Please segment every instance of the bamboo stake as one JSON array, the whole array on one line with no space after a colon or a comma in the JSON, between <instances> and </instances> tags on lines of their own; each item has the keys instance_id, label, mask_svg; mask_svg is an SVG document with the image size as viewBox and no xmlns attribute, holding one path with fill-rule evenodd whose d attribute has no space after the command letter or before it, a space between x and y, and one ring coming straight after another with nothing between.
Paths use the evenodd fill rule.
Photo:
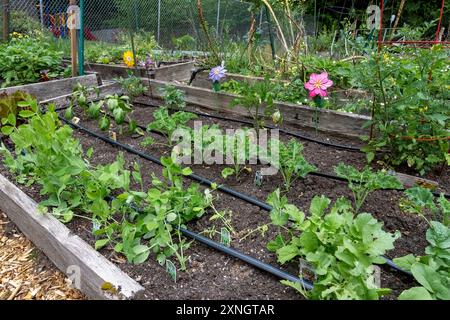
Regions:
<instances>
[{"instance_id":1,"label":"bamboo stake","mask_svg":"<svg viewBox=\"0 0 450 320\"><path fill-rule=\"evenodd\" d=\"M398 25L401 15L403 11L403 10L406 0L401 0L401 2L399 8L393 28L391 32L391 38L390 36L391 40L394 35Z\"/></svg>"}]
</instances>

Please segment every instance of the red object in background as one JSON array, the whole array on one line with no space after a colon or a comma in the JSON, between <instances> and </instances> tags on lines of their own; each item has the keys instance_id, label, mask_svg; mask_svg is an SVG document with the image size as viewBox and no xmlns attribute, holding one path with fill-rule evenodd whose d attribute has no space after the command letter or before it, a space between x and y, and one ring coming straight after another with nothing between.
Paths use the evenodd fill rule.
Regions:
<instances>
[{"instance_id":1,"label":"red object in background","mask_svg":"<svg viewBox=\"0 0 450 320\"><path fill-rule=\"evenodd\" d=\"M84 34L85 40L94 41L98 40L97 39L87 27L85 27L84 30Z\"/></svg>"},{"instance_id":2,"label":"red object in background","mask_svg":"<svg viewBox=\"0 0 450 320\"><path fill-rule=\"evenodd\" d=\"M441 8L440 11L440 15L437 28L435 39L434 41L422 41L418 40L412 41L383 41L383 34L382 36L383 28L383 16L385 0L381 0L381 5L380 28L378 42L378 51L380 51L383 44L386 45L402 44L409 45L409 44L416 45L421 47L425 47L431 45L437 44L441 44L445 47L450 46L450 41L441 41L439 38L443 16L444 9L445 5L445 0L442 0Z\"/></svg>"},{"instance_id":3,"label":"red object in background","mask_svg":"<svg viewBox=\"0 0 450 320\"><path fill-rule=\"evenodd\" d=\"M97 41L97 39L87 27L85 27L84 32L84 34L85 40L92 41ZM61 32L60 28L52 27L51 30L52 34L53 32L54 37L59 38L61 37Z\"/></svg>"}]
</instances>

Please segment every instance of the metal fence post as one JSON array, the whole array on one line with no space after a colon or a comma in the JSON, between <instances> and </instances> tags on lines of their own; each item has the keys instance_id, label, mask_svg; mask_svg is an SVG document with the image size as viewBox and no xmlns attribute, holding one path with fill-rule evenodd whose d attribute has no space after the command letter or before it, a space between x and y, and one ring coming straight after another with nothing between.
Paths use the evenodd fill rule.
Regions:
<instances>
[{"instance_id":1,"label":"metal fence post","mask_svg":"<svg viewBox=\"0 0 450 320\"><path fill-rule=\"evenodd\" d=\"M43 0L40 0L39 3L39 12L40 16L41 28L44 29L44 22L43 5Z\"/></svg>"},{"instance_id":2,"label":"metal fence post","mask_svg":"<svg viewBox=\"0 0 450 320\"><path fill-rule=\"evenodd\" d=\"M9 35L9 22L10 18L9 9L9 0L3 0L3 14L2 12L3 18L3 39L5 42L8 41Z\"/></svg>"},{"instance_id":3,"label":"metal fence post","mask_svg":"<svg viewBox=\"0 0 450 320\"><path fill-rule=\"evenodd\" d=\"M160 42L160 23L161 7L161 0L158 0L157 21L157 39L158 45Z\"/></svg>"},{"instance_id":4,"label":"metal fence post","mask_svg":"<svg viewBox=\"0 0 450 320\"><path fill-rule=\"evenodd\" d=\"M219 30L220 14L220 6L221 2L222 1L218 0L217 10L216 25L216 32L218 38L219 36Z\"/></svg>"}]
</instances>

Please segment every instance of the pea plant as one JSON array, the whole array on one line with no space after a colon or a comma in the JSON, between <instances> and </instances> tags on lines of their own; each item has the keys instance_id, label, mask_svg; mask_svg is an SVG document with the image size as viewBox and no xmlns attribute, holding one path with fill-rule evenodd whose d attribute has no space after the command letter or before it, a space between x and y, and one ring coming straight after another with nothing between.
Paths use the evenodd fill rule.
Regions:
<instances>
[{"instance_id":1,"label":"pea plant","mask_svg":"<svg viewBox=\"0 0 450 320\"><path fill-rule=\"evenodd\" d=\"M311 203L308 217L296 207L289 204L286 197L281 197L278 189L269 196L268 202L274 207L270 215L273 224L283 230L268 245L268 249L276 253L279 261L282 264L300 259L305 261L312 267L314 284L313 288L309 293L298 283L287 281L281 282L292 287L310 299L337 299L344 300L355 299L374 300L388 294L391 290L377 287L374 280L374 265L384 263L383 254L394 248L393 244L396 239L400 237L400 233L390 234L382 230L383 224L374 219L371 214L363 213L356 215L349 201L343 198L338 199L330 208L331 200L323 196L316 196ZM304 273L299 275L304 279Z\"/></svg>"},{"instance_id":2,"label":"pea plant","mask_svg":"<svg viewBox=\"0 0 450 320\"><path fill-rule=\"evenodd\" d=\"M121 241L115 247L116 251L124 253L132 263L141 263L146 260L151 253L156 254L158 262L163 266L169 257L175 256L180 264L182 270L186 270L186 263L187 259L185 252L189 245L179 232L179 228L192 219L201 217L212 203L212 195L208 189L203 193L199 190L199 186L195 184L185 187L181 178L192 173L190 168L182 168L173 162L171 158L160 158L164 167L163 172L164 180L157 178L153 173L152 178L152 187L146 192L138 192L130 191L119 195L114 205L118 207L126 205L132 202L143 209L136 213L132 220L125 222L121 229Z\"/></svg>"},{"instance_id":3,"label":"pea plant","mask_svg":"<svg viewBox=\"0 0 450 320\"><path fill-rule=\"evenodd\" d=\"M401 207L406 211L417 214L421 217L428 223L429 227L426 233L426 237L428 244L425 250L425 256L415 256L410 254L400 258L394 259L394 262L403 269L411 272L416 280L420 285L404 291L399 297L400 300L450 300L450 294L450 224L450 202L442 195L436 200L431 192L427 189L419 187L415 187L405 191L406 197L402 202ZM426 218L426 209L433 214L434 220L430 220Z\"/></svg>"},{"instance_id":4,"label":"pea plant","mask_svg":"<svg viewBox=\"0 0 450 320\"><path fill-rule=\"evenodd\" d=\"M0 153L6 166L18 175L19 182L31 185L36 183L41 186L41 194L48 198L40 203L40 207L44 212L51 208L51 213L64 222L69 222L75 217L92 220L93 233L96 238L95 248L100 249L111 244L116 251L125 254L129 261L135 263L143 263L153 252L161 265L174 266L168 258L175 256L179 262L182 270L186 269L187 258L185 252L189 245L179 232L179 228L192 219L201 217L212 204L212 194L210 190L201 191L196 183L185 187L182 177L193 172L188 168L181 168L169 158L161 158L164 167L162 180L152 174L152 188L145 190L139 166L135 164L132 172L125 169L125 162L121 154L114 163L92 167L88 160L93 154L93 148L84 154L78 140L73 138L71 128L66 125L62 126L52 105L45 114L41 114L35 101L27 106L30 110L19 112L18 117L25 118L28 122L17 127L10 116L7 125L13 128L9 135L16 148L15 155L8 149L2 145ZM140 185L140 190L130 189L131 178ZM112 194L119 195L110 202ZM81 215L74 213L81 211L88 215Z\"/></svg>"},{"instance_id":5,"label":"pea plant","mask_svg":"<svg viewBox=\"0 0 450 320\"><path fill-rule=\"evenodd\" d=\"M361 171L359 171L354 167L345 165L341 163L334 168L334 169L338 177L345 178L348 182L348 186L353 193L355 210L358 214L367 197L371 193L377 190L392 189L402 190L404 185L394 176L383 170L381 171L373 172L368 166Z\"/></svg>"},{"instance_id":6,"label":"pea plant","mask_svg":"<svg viewBox=\"0 0 450 320\"><path fill-rule=\"evenodd\" d=\"M18 182L29 185L37 183L41 186L41 194L48 198L40 203L40 208L51 208L51 213L64 222L69 222L74 218L76 209L81 209L102 219L107 219L109 215L108 206L103 198L112 191L124 186L116 182L126 178L127 174L123 169L123 159L119 159L113 164L93 170L85 159L79 142L72 137L72 129L68 126L61 126L57 115L54 111L54 106L50 106L48 111L44 114L39 113L37 102L33 101L23 105L27 110L19 112L18 117L26 119L27 123L17 126L13 116L8 116L8 124L12 129L9 135L16 148L15 157L4 145L0 149L0 153L4 158L4 163L12 172L16 173Z\"/></svg>"}]
</instances>

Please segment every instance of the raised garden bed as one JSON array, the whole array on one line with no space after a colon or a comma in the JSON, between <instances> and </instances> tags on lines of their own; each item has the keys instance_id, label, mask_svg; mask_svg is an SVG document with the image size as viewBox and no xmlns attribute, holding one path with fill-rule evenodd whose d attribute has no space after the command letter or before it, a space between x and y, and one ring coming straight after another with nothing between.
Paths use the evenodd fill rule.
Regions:
<instances>
[{"instance_id":1,"label":"raised garden bed","mask_svg":"<svg viewBox=\"0 0 450 320\"><path fill-rule=\"evenodd\" d=\"M275 108L279 109L283 116L286 123L302 128L316 129L320 131L336 135L358 138L363 135L369 135L369 129L362 126L370 120L370 116L356 115L348 113L322 109L317 110L311 107L288 103L274 102ZM185 96L186 102L201 106L207 109L230 113L235 115L247 117L249 112L240 106L230 107L231 102L239 96L221 92L214 92L213 90L176 83L172 83L176 88L184 92ZM151 97L158 98L162 98L161 88L165 87L168 83L164 81L143 79L144 84L149 85L150 89L149 93ZM317 124L314 120L317 112L318 114L319 122Z\"/></svg>"},{"instance_id":2,"label":"raised garden bed","mask_svg":"<svg viewBox=\"0 0 450 320\"><path fill-rule=\"evenodd\" d=\"M276 278L196 242L189 248L188 272L180 272L176 283L172 282L169 276L152 256L144 264L132 265L108 246L100 250L101 254L140 283L144 289L137 297L155 299L295 299L299 297L293 290L281 285ZM95 152L89 162L94 165L111 163L121 151L126 151L124 156L126 168L132 168L134 162L138 162L144 175L143 186L146 190L151 184L150 172L162 179L161 166L141 155L145 154L157 158L170 155L170 148L159 145L166 142L160 135L151 134L157 144L150 147L141 147L142 137L133 137L128 134L120 135L119 128L113 125L114 137L120 143L128 146L126 150L111 144L108 134L98 129L98 121L89 119L81 109L76 106L74 115L81 120L75 128L74 136L79 139L84 150L93 147ZM389 258L399 257L410 253L423 254L426 245L425 236L427 225L421 218L400 211L398 204L402 196L401 191L377 191L368 197L363 209L385 224L384 229L392 232L400 229L403 237L396 241L396 248L388 253ZM277 234L271 227L263 238L258 232L246 237L251 230L270 221L268 210L238 199L228 194L217 192L214 204L217 210L232 210L232 224L236 232L232 237L231 247L271 265L277 266L275 255L267 251L265 244ZM276 186L283 185L280 175L266 178L258 188L254 184L254 171L261 167L256 165L250 173L244 173L239 181L232 178L226 180L221 177L222 166L191 165L196 174L215 182L220 186L226 185L263 203ZM309 175L304 179L298 180L286 195L291 203L307 213L311 198L321 193L335 201L340 195L351 199L351 192L344 182L338 181L315 175ZM344 162L360 169L366 164L364 155L355 151L333 148L310 141L303 142L305 148L304 153L306 160L318 167L319 171L325 174L332 174L334 165ZM415 282L411 277L385 266L381 272L381 285L394 290L388 298L394 298L405 289L414 286ZM132 118L142 127L154 120L152 114L155 109L144 104L158 105L158 101L150 101L144 97L140 97L141 104L136 104ZM86 219L76 219L67 226L72 232L91 245L97 240L91 233L92 224ZM210 214L188 223L187 228L198 233L214 227L221 229L220 221L210 221ZM308 129L308 134L319 140L356 146L354 139L342 137L336 138ZM440 184L437 191L450 192L449 172L444 170L440 176L431 174L427 178L437 180ZM204 124L219 124L222 129L242 127L234 121L221 120L206 116L200 118ZM19 185L22 190L37 201L43 200L37 188ZM294 265L288 264L282 268L295 276L299 272ZM13 182L14 176L1 164L0 172ZM284 128L298 132L298 127L286 122ZM95 138L83 128L105 138L101 140ZM88 287L97 289L102 280L98 280ZM405 176L404 183L411 183L412 176ZM286 142L290 137L282 134L280 140ZM200 110L194 105L189 105L188 110ZM15 219L17 225L21 228L21 220ZM66 264L60 263L62 270ZM137 292L140 288L133 285ZM151 80L150 84L159 82ZM221 114L214 112L212 116ZM129 298L136 297L132 293Z\"/></svg>"},{"instance_id":3,"label":"raised garden bed","mask_svg":"<svg viewBox=\"0 0 450 320\"><path fill-rule=\"evenodd\" d=\"M98 73L103 80L112 80L121 77L126 78L130 70L135 76L139 77L156 79L164 81L172 81L176 80L183 81L187 81L191 75L191 71L194 66L194 61L179 61L177 62L172 62L162 63L159 67L147 70L141 67L131 68L121 64L110 64L88 63L85 64L85 70Z\"/></svg>"},{"instance_id":4,"label":"raised garden bed","mask_svg":"<svg viewBox=\"0 0 450 320\"><path fill-rule=\"evenodd\" d=\"M350 112L344 107L347 103L365 99L366 100L372 95L367 92L359 89L351 89L331 88L329 95L332 100L331 104L337 104L332 106L332 110L339 110L341 109L346 110L346 113L351 113L355 114L355 112ZM246 82L252 84L264 81L264 77L247 76L235 73L227 73L226 77L221 80L221 82L235 81L239 83ZM209 71L204 71L196 72L191 84L192 86L207 89L211 89L211 81L209 78ZM273 83L279 83L288 86L291 82L287 80L277 80L273 79ZM370 108L365 108L364 110L360 110L359 114L364 115L369 115ZM297 105L306 102L304 101L298 101ZM281 101L285 103L293 104L289 101ZM304 90L302 86L301 90Z\"/></svg>"},{"instance_id":5,"label":"raised garden bed","mask_svg":"<svg viewBox=\"0 0 450 320\"><path fill-rule=\"evenodd\" d=\"M37 203L0 173L0 207L28 238L63 272L71 276L78 275L80 290L92 299L116 299L121 298L130 299L143 290L141 286L135 281L121 271L113 264L102 256L79 237L74 234L53 216L39 212ZM110 284L114 288L118 289L117 293L106 289L105 284Z\"/></svg>"},{"instance_id":6,"label":"raised garden bed","mask_svg":"<svg viewBox=\"0 0 450 320\"><path fill-rule=\"evenodd\" d=\"M88 73L87 75L43 82L18 86L11 87L0 89L0 94L4 93L9 94L13 93L17 91L23 91L27 92L35 97L39 102L51 99L60 96L67 95L71 94L73 89L77 83L90 87L94 87L102 85L102 81L96 73Z\"/></svg>"},{"instance_id":7,"label":"raised garden bed","mask_svg":"<svg viewBox=\"0 0 450 320\"><path fill-rule=\"evenodd\" d=\"M131 265L109 248L103 248L100 252L133 277L139 280L146 290L138 297L145 298L214 298L293 299L298 297L293 290L284 287L274 278L251 268L240 262L218 253L196 242L188 251L191 256L187 273L180 273L176 283L170 282L169 277L153 258L140 265ZM400 212L398 202L402 193L395 191L380 191L371 195L364 206L364 210L373 213L375 217L385 223L385 228L390 231L400 230L404 236L397 241L395 250L389 253L390 258L410 253L421 254L426 244L424 240L426 225L420 218ZM274 255L267 252L264 244L276 234L270 229L265 238L256 233L242 241L238 240L252 229L269 220L268 213L253 205L237 200L229 195L218 193L215 205L218 210L228 209L233 211L232 223L237 232L232 242L233 247L273 265L276 264ZM334 200L340 195L351 196L345 183L333 181L320 177L310 176L303 180L299 180L287 195L291 203L306 211L311 198L317 194L324 194ZM280 177L272 177L260 187L253 186L253 175L244 174L241 181L219 179L222 166L208 167L197 165L192 167L194 172L215 181L220 185L225 184L239 191L264 201L275 185L281 185ZM305 155L308 161L315 164L324 172L330 172L332 166L341 160L360 168L365 164L364 157L348 151L338 151L312 143L305 143ZM92 164L105 164L113 161L120 150L109 144L95 139L81 130L75 130L75 136L80 139L84 150L94 146L94 155L91 160ZM412 279L386 267L382 269L381 277L382 285L394 289L391 299L402 290L413 285ZM117 141L156 157L168 154L169 149L162 147L143 148L139 144L143 139L117 134ZM67 225L71 231L92 245L96 240L90 232L91 226L89 222L79 219ZM143 172L152 172L161 178L161 167L127 152L125 154L126 167L131 167L134 160L139 162ZM139 124L144 125L151 121L153 108L138 105L134 112L135 119ZM187 225L189 229L200 232L215 225L219 228L221 223L210 221L207 215L197 221ZM76 116L81 119L80 125L104 136L105 134L98 129L97 122L87 118L81 110L76 109ZM204 124L218 123L224 128L236 128L235 124L225 121L220 121L203 118ZM41 200L37 189L20 186L28 194L37 200ZM11 179L15 178L2 167L2 173ZM149 175L145 175L145 188L150 185ZM287 270L295 274L296 270L291 266L286 266ZM165 142L157 135L153 135L157 142ZM20 221L16 219L16 223L21 227ZM448 181L448 172L444 179Z\"/></svg>"}]
</instances>

